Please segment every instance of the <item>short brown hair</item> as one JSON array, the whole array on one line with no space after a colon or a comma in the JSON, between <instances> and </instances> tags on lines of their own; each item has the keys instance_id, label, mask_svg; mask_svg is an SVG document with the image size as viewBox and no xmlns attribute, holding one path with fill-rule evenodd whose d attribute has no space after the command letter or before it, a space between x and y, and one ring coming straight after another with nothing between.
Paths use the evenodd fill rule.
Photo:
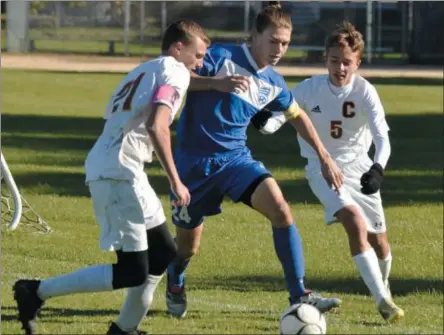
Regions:
<instances>
[{"instance_id":1,"label":"short brown hair","mask_svg":"<svg viewBox=\"0 0 444 335\"><path fill-rule=\"evenodd\" d=\"M181 42L185 44L189 44L193 37L200 37L208 46L212 43L202 27L197 23L191 20L183 19L184 20L179 20L169 25L165 31L162 40L162 52L166 52L173 43L177 42Z\"/></svg>"},{"instance_id":2,"label":"short brown hair","mask_svg":"<svg viewBox=\"0 0 444 335\"><path fill-rule=\"evenodd\" d=\"M281 9L280 1L269 1L267 6L260 12L256 18L255 23L255 28L256 32L261 33L265 30L270 26L277 28L287 28L291 30L293 27L291 18L289 14L285 12Z\"/></svg>"},{"instance_id":3,"label":"short brown hair","mask_svg":"<svg viewBox=\"0 0 444 335\"><path fill-rule=\"evenodd\" d=\"M342 49L348 47L354 52L359 52L360 57L364 51L365 43L362 34L357 30L353 24L347 21L343 21L342 23L338 25L336 31L335 29L327 39L326 46L326 52L328 53L329 49L334 47L338 47Z\"/></svg>"}]
</instances>

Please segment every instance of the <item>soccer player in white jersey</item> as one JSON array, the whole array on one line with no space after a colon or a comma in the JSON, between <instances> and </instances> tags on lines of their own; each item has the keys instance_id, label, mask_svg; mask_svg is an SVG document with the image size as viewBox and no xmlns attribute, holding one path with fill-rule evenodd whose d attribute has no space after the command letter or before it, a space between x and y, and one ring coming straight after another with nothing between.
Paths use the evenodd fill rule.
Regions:
<instances>
[{"instance_id":1,"label":"soccer player in white jersey","mask_svg":"<svg viewBox=\"0 0 444 335\"><path fill-rule=\"evenodd\" d=\"M140 64L123 79L110 98L105 113L106 122L102 133L89 153L85 163L87 184L92 197L96 219L101 228L100 249L117 252L117 263L91 266L64 275L43 280L18 280L14 286L14 297L18 304L19 319L26 334L34 334L36 330L35 318L44 302L51 298L76 293L97 292L128 288L126 298L116 322L112 322L106 334L146 334L136 329L149 309L155 288L168 265L176 254L176 246L168 229L161 202L150 185L143 164L151 162L154 150L168 176L170 185L179 205L187 205L190 201L190 193L179 178L172 156L169 127L182 102L190 82L190 71L202 66L203 58L210 41L201 27L193 21L182 20L171 24L165 32L162 43L162 55L153 60Z\"/></svg>"},{"instance_id":2,"label":"soccer player in white jersey","mask_svg":"<svg viewBox=\"0 0 444 335\"><path fill-rule=\"evenodd\" d=\"M328 69L328 75L317 75L305 80L292 90L294 97L310 117L322 141L330 154L341 169L345 177L343 186L336 193L322 178L318 157L305 140L298 136L302 156L309 160L306 169L306 177L313 192L324 206L326 223L341 222L348 236L350 250L354 261L363 279L376 301L378 310L384 319L393 322L403 317L405 312L392 301L388 280L392 258L386 232L386 223L379 190L381 186L385 167L389 158L391 150L384 110L377 92L373 85L356 73L361 61L361 56L364 49L362 34L349 22L344 22L328 38L326 46L326 62ZM275 133L286 121L281 112L265 112L253 119L253 124L265 134ZM375 155L373 161L367 155L373 140L375 147Z\"/></svg>"}]
</instances>

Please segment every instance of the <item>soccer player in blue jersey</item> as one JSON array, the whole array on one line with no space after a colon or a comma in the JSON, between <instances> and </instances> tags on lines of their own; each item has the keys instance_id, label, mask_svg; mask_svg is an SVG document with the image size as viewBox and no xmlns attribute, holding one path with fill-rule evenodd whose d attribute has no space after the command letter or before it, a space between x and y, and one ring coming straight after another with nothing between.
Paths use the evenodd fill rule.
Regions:
<instances>
[{"instance_id":1,"label":"soccer player in blue jersey","mask_svg":"<svg viewBox=\"0 0 444 335\"><path fill-rule=\"evenodd\" d=\"M283 78L273 68L288 49L292 30L291 17L282 11L279 5L271 5L262 10L256 19L250 45L215 45L206 53L203 66L191 80L187 99L178 124L177 133L177 147L174 156L179 176L191 193L191 203L187 206L173 205L172 216L176 229L177 256L168 269L166 298L169 314L183 318L188 310L183 276L191 258L198 250L205 217L221 213L220 206L225 194L235 202L242 202L265 216L271 221L275 250L283 268L290 297L290 305L303 302L312 304L323 312L339 305L341 300L332 298L327 299L304 288L304 259L301 239L290 209L276 181L262 163L253 159L246 145L246 131L252 117L266 106L272 110L284 111L289 121L303 138L313 147L322 163L322 172L329 185L338 190L342 184L342 174L326 151L309 119L295 101Z\"/></svg>"}]
</instances>

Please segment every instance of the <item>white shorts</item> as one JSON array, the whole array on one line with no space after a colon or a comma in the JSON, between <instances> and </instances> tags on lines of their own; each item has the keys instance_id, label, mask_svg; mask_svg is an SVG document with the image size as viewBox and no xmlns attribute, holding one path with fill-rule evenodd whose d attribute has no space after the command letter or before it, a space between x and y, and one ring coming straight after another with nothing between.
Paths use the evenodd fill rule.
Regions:
<instances>
[{"instance_id":1,"label":"white shorts","mask_svg":"<svg viewBox=\"0 0 444 335\"><path fill-rule=\"evenodd\" d=\"M125 252L130 252L143 251L148 249L148 244L146 230L157 226L166 221L166 219L161 202L149 183L146 174L145 177L134 181L116 180L109 179L93 181L88 183L93 202L96 219L101 228L100 241L100 248L107 251L116 251L121 250Z\"/></svg>"},{"instance_id":2,"label":"white shorts","mask_svg":"<svg viewBox=\"0 0 444 335\"><path fill-rule=\"evenodd\" d=\"M330 224L338 221L334 214L346 206L354 205L358 208L366 223L368 232L378 234L386 231L386 225L380 192L370 195L366 195L361 192L361 187L360 180L362 175L369 170L373 163L369 158L365 157L360 160L340 167L344 176L344 183L340 190L339 196L333 188L329 187L323 176L318 162L314 161L310 161L306 168L306 177L313 192L324 207L326 223Z\"/></svg>"}]
</instances>

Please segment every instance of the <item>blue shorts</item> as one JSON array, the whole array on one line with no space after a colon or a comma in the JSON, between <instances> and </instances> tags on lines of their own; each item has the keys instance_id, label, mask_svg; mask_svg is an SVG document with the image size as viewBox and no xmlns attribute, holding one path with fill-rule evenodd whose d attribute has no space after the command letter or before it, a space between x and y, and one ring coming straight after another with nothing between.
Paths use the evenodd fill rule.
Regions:
<instances>
[{"instance_id":1,"label":"blue shorts","mask_svg":"<svg viewBox=\"0 0 444 335\"><path fill-rule=\"evenodd\" d=\"M191 229L200 225L206 216L216 215L222 212L220 206L225 195L235 202L239 202L242 195L255 180L264 175L272 175L261 162L254 160L249 149L245 148L238 152L226 154L220 154L204 157L184 152L179 149L175 151L174 156L176 166L181 180L189 190L191 197L190 206L172 207L172 220L175 225L187 229ZM175 200L175 198L170 189L170 196L171 200Z\"/></svg>"}]
</instances>

